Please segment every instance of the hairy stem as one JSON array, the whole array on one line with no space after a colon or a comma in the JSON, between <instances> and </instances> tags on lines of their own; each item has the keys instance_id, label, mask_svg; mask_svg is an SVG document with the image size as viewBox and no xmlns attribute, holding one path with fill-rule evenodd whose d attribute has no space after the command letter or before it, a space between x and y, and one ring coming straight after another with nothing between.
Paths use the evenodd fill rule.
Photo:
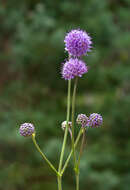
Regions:
<instances>
[{"instance_id":1,"label":"hairy stem","mask_svg":"<svg viewBox=\"0 0 130 190\"><path fill-rule=\"evenodd\" d=\"M38 151L41 155L42 157L47 163L54 172L58 175L60 174L58 172L55 168L47 158L41 150L39 146L36 141L35 137L35 133L32 134L32 139L35 146Z\"/></svg>"}]
</instances>

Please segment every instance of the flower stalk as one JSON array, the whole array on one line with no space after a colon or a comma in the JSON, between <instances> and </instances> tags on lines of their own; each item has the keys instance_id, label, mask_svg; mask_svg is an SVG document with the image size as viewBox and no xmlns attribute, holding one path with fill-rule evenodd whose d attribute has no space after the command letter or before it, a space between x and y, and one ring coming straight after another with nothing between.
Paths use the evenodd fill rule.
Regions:
<instances>
[{"instance_id":1,"label":"flower stalk","mask_svg":"<svg viewBox=\"0 0 130 190\"><path fill-rule=\"evenodd\" d=\"M83 133L81 134L83 134L81 143L79 155L77 163L77 166L79 169L80 161L83 151L85 142L85 128L82 128Z\"/></svg>"},{"instance_id":2,"label":"flower stalk","mask_svg":"<svg viewBox=\"0 0 130 190\"><path fill-rule=\"evenodd\" d=\"M42 157L47 163L50 167L57 175L58 177L59 175L59 174L57 170L56 169L52 164L47 158L43 152L41 150L39 146L36 141L35 137L35 133L33 133L32 136L32 140L36 148L41 155Z\"/></svg>"},{"instance_id":3,"label":"flower stalk","mask_svg":"<svg viewBox=\"0 0 130 190\"><path fill-rule=\"evenodd\" d=\"M79 190L79 169L76 174L76 190Z\"/></svg>"},{"instance_id":4,"label":"flower stalk","mask_svg":"<svg viewBox=\"0 0 130 190\"><path fill-rule=\"evenodd\" d=\"M74 164L74 168L75 170L76 162L76 156L74 143L75 139L74 128L74 123L75 117L74 119L75 113L75 107L76 93L78 79L76 76L75 80L73 92L72 101L72 146L73 154Z\"/></svg>"},{"instance_id":5,"label":"flower stalk","mask_svg":"<svg viewBox=\"0 0 130 190\"><path fill-rule=\"evenodd\" d=\"M67 137L69 125L68 125L70 113L70 101L71 87L71 80L69 80L68 83L68 89L67 104L67 125L65 129L65 132L63 142L61 153L59 165L59 169L58 170L60 174L62 166L63 159L65 148Z\"/></svg>"},{"instance_id":6,"label":"flower stalk","mask_svg":"<svg viewBox=\"0 0 130 190\"><path fill-rule=\"evenodd\" d=\"M65 149L67 138L69 126L68 121L69 123L70 111L70 103L71 89L71 80L69 80L68 83L68 89L67 104L67 120L66 118L67 122L67 125L66 125L64 137L63 142L61 153L60 158L58 172L61 174L63 160ZM62 190L62 175L60 178L59 175L57 179L58 181L58 189L61 190Z\"/></svg>"},{"instance_id":7,"label":"flower stalk","mask_svg":"<svg viewBox=\"0 0 130 190\"><path fill-rule=\"evenodd\" d=\"M67 168L69 162L73 153L73 149L71 149L71 151L67 159L61 172L61 175L63 175L63 173L64 173L66 168ZM81 136L83 131L82 130L81 128L76 139L74 146L74 148L76 148Z\"/></svg>"},{"instance_id":8,"label":"flower stalk","mask_svg":"<svg viewBox=\"0 0 130 190\"><path fill-rule=\"evenodd\" d=\"M58 189L58 190L62 190L62 178L61 180L62 177L61 176L57 176Z\"/></svg>"},{"instance_id":9,"label":"flower stalk","mask_svg":"<svg viewBox=\"0 0 130 190\"><path fill-rule=\"evenodd\" d=\"M79 155L78 160L76 166L77 171L76 176L76 190L79 190L79 178L80 164L80 160L82 155L85 142L85 128L82 127L82 133L83 135L81 143Z\"/></svg>"}]
</instances>

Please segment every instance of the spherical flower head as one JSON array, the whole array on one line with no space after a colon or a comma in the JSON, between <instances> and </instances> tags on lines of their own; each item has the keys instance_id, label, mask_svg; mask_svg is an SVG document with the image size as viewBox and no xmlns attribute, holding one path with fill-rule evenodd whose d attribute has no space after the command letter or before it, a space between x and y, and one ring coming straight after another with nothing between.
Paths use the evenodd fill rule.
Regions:
<instances>
[{"instance_id":1,"label":"spherical flower head","mask_svg":"<svg viewBox=\"0 0 130 190\"><path fill-rule=\"evenodd\" d=\"M67 125L67 121L63 121L61 125L61 126L64 131ZM72 122L69 121L68 123L68 127L71 128L72 126Z\"/></svg>"},{"instance_id":2,"label":"spherical flower head","mask_svg":"<svg viewBox=\"0 0 130 190\"><path fill-rule=\"evenodd\" d=\"M103 119L101 115L97 113L94 113L90 115L89 120L89 127L94 127L92 128L99 127L102 125L103 121Z\"/></svg>"},{"instance_id":3,"label":"spherical flower head","mask_svg":"<svg viewBox=\"0 0 130 190\"><path fill-rule=\"evenodd\" d=\"M88 121L89 118L84 114L79 114L77 117L76 121L78 125L82 125L80 126L85 127L87 125Z\"/></svg>"},{"instance_id":4,"label":"spherical flower head","mask_svg":"<svg viewBox=\"0 0 130 190\"><path fill-rule=\"evenodd\" d=\"M88 72L87 66L86 65L84 61L83 63L83 61L76 58L74 59L75 58L71 58L65 63L64 64L62 70L62 76L65 80L69 80L72 79L77 76L78 77L82 77L82 75Z\"/></svg>"},{"instance_id":5,"label":"spherical flower head","mask_svg":"<svg viewBox=\"0 0 130 190\"><path fill-rule=\"evenodd\" d=\"M84 31L77 29L70 31L66 36L64 41L65 43L65 50L68 51L69 54L75 57L79 57L85 55L86 55L86 53L90 51L91 45L92 44L91 37Z\"/></svg>"},{"instance_id":6,"label":"spherical flower head","mask_svg":"<svg viewBox=\"0 0 130 190\"><path fill-rule=\"evenodd\" d=\"M33 135L31 134L35 133L35 128L33 124L29 123L25 123L21 125L19 131L21 136L27 137Z\"/></svg>"}]
</instances>

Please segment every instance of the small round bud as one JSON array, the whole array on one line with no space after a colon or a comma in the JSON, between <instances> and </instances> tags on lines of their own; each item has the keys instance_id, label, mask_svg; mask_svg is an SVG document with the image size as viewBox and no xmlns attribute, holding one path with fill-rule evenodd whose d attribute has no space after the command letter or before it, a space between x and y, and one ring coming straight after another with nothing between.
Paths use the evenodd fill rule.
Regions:
<instances>
[{"instance_id":1,"label":"small round bud","mask_svg":"<svg viewBox=\"0 0 130 190\"><path fill-rule=\"evenodd\" d=\"M67 125L67 121L63 121L61 125L61 126L64 131ZM68 123L68 127L71 128L72 126L72 122L69 121Z\"/></svg>"},{"instance_id":2,"label":"small round bud","mask_svg":"<svg viewBox=\"0 0 130 190\"><path fill-rule=\"evenodd\" d=\"M92 128L99 127L102 125L103 121L103 119L101 115L97 113L94 113L90 115L89 120L89 127L94 127Z\"/></svg>"},{"instance_id":3,"label":"small round bud","mask_svg":"<svg viewBox=\"0 0 130 190\"><path fill-rule=\"evenodd\" d=\"M71 139L72 137L72 133L71 129L72 125L72 122L69 121L68 124L68 130L70 134ZM67 125L67 121L63 121L61 125L61 127L65 132L65 129Z\"/></svg>"},{"instance_id":4,"label":"small round bud","mask_svg":"<svg viewBox=\"0 0 130 190\"><path fill-rule=\"evenodd\" d=\"M35 128L33 124L29 123L25 123L21 125L19 131L21 136L27 137L33 135L31 134L35 133Z\"/></svg>"},{"instance_id":5,"label":"small round bud","mask_svg":"<svg viewBox=\"0 0 130 190\"><path fill-rule=\"evenodd\" d=\"M82 125L80 126L85 127L87 125L88 121L88 117L84 114L79 114L77 117L76 121L78 125Z\"/></svg>"}]
</instances>

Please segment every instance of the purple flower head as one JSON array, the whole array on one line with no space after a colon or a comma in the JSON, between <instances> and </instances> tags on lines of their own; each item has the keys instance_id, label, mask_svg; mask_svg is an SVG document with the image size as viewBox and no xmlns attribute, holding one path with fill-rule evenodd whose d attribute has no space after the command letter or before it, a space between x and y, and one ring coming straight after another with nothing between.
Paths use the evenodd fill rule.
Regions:
<instances>
[{"instance_id":1,"label":"purple flower head","mask_svg":"<svg viewBox=\"0 0 130 190\"><path fill-rule=\"evenodd\" d=\"M88 122L89 127L94 127L92 128L99 127L102 125L103 121L103 119L101 115L97 113L94 113L90 115L89 120L89 124Z\"/></svg>"},{"instance_id":2,"label":"purple flower head","mask_svg":"<svg viewBox=\"0 0 130 190\"><path fill-rule=\"evenodd\" d=\"M62 76L65 80L69 80L72 79L77 76L80 77L82 77L83 74L88 72L87 66L86 65L83 61L76 58L75 59L71 58L63 65L62 72Z\"/></svg>"},{"instance_id":3,"label":"purple flower head","mask_svg":"<svg viewBox=\"0 0 130 190\"><path fill-rule=\"evenodd\" d=\"M90 51L91 45L92 43L91 38L86 32L79 29L74 29L76 30L71 30L66 36L64 41L65 43L65 50L68 51L69 54L75 57L79 57L85 55L86 55L86 53Z\"/></svg>"},{"instance_id":4,"label":"purple flower head","mask_svg":"<svg viewBox=\"0 0 130 190\"><path fill-rule=\"evenodd\" d=\"M77 124L82 125L80 126L85 127L87 125L88 121L89 118L84 114L80 114L78 115L76 120Z\"/></svg>"},{"instance_id":5,"label":"purple flower head","mask_svg":"<svg viewBox=\"0 0 130 190\"><path fill-rule=\"evenodd\" d=\"M21 125L19 130L20 134L21 135L25 137L31 136L34 132L35 134L35 128L33 124L29 123L25 123Z\"/></svg>"}]
</instances>

